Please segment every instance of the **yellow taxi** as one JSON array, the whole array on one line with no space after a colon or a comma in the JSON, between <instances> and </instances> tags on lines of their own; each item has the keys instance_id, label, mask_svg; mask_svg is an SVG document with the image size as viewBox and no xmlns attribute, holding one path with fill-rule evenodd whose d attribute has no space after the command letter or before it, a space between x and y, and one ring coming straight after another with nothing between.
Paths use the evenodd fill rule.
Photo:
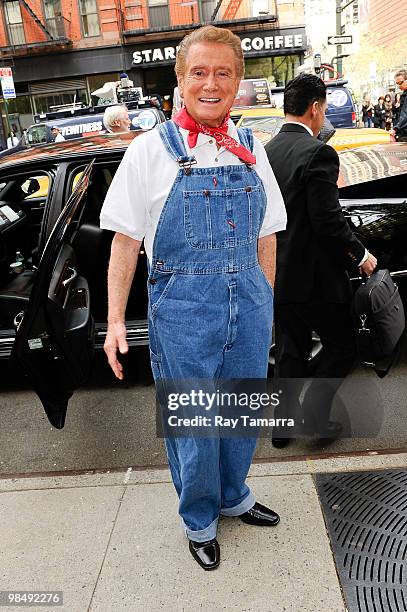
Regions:
<instances>
[{"instance_id":1,"label":"yellow taxi","mask_svg":"<svg viewBox=\"0 0 407 612\"><path fill-rule=\"evenodd\" d=\"M282 109L267 107L252 107L254 108L232 109L231 115L232 119L236 119L239 113L240 117L237 122L237 127L251 127L262 143L265 144L279 132L284 122L284 113ZM329 144L338 151L350 149L377 144L386 144L394 141L389 132L379 128L337 128L334 135L329 140Z\"/></svg>"}]
</instances>

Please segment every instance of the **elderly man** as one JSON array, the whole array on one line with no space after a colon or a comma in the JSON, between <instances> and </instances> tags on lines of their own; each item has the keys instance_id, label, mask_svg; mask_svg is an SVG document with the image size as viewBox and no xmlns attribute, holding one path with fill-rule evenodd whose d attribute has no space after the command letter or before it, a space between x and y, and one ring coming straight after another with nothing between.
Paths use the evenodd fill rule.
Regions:
<instances>
[{"instance_id":1,"label":"elderly man","mask_svg":"<svg viewBox=\"0 0 407 612\"><path fill-rule=\"evenodd\" d=\"M395 75L395 82L396 84L402 92L400 99L400 109L398 119L390 133L394 135L398 141L407 142L407 70L401 68Z\"/></svg>"},{"instance_id":2,"label":"elderly man","mask_svg":"<svg viewBox=\"0 0 407 612\"><path fill-rule=\"evenodd\" d=\"M119 133L126 132L130 131L131 120L130 120L128 111L126 107L119 105L114 106L110 106L105 110L103 118L103 122L107 130L111 133Z\"/></svg>"},{"instance_id":3,"label":"elderly man","mask_svg":"<svg viewBox=\"0 0 407 612\"><path fill-rule=\"evenodd\" d=\"M285 229L286 215L281 194L263 148L249 130L238 130L228 116L245 69L240 39L227 29L205 26L186 36L181 43L176 62L179 89L185 106L174 118L135 139L129 147L109 189L101 214L101 227L117 232L113 240L108 276L109 308L105 350L111 367L118 378L123 379L123 370L116 354L128 351L124 319L126 304L143 238L149 264L149 333L152 370L156 381L212 381L266 377L272 326L272 302L275 267L275 232ZM269 526L276 525L280 519L276 513L256 502L253 493L245 482L256 444L255 437L238 438L189 436L166 438L166 446L172 477L179 499L179 510L192 557L207 571L219 566L220 554L216 535L219 516L239 517L247 524Z\"/></svg>"}]
</instances>

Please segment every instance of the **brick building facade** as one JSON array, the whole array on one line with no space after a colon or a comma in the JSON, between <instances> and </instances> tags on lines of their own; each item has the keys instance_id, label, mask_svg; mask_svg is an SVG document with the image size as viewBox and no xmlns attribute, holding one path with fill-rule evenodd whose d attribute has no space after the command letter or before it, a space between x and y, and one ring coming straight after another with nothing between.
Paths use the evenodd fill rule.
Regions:
<instances>
[{"instance_id":1,"label":"brick building facade","mask_svg":"<svg viewBox=\"0 0 407 612\"><path fill-rule=\"evenodd\" d=\"M370 0L368 8L368 17L369 31L377 35L377 41L380 46L387 47L391 47L401 40L405 39L407 30L407 1L392 0L385 2L382 0Z\"/></svg>"},{"instance_id":2,"label":"brick building facade","mask_svg":"<svg viewBox=\"0 0 407 612\"><path fill-rule=\"evenodd\" d=\"M293 76L296 68L302 61L306 46L303 1L273 0L151 0L0 0L0 65L12 67L17 97L7 103L12 123L16 126L18 133L32 123L34 114L47 111L50 107L81 100L87 104L91 103L91 93L106 81L117 80L121 71L126 71L136 86L141 86L145 94L171 94L176 83L173 69L177 43L193 28L209 22L230 28L241 37L248 77L266 77L279 86ZM4 104L0 100L1 111L4 118Z\"/></svg>"}]
</instances>

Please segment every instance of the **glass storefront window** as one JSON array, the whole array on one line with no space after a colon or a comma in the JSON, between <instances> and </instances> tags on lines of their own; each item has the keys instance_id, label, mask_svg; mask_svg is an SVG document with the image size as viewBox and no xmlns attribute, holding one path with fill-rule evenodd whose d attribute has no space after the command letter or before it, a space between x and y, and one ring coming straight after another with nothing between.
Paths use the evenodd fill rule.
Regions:
<instances>
[{"instance_id":1,"label":"glass storefront window","mask_svg":"<svg viewBox=\"0 0 407 612\"><path fill-rule=\"evenodd\" d=\"M99 89L107 82L115 82L119 80L119 75L118 71L113 73L107 73L88 76L87 79L90 93ZM91 104L97 106L100 99L96 96L91 98Z\"/></svg>"},{"instance_id":2,"label":"glass storefront window","mask_svg":"<svg viewBox=\"0 0 407 612\"><path fill-rule=\"evenodd\" d=\"M7 100L7 106L9 114L28 114L32 112L31 109L30 96L17 96L17 98Z\"/></svg>"},{"instance_id":3,"label":"glass storefront window","mask_svg":"<svg viewBox=\"0 0 407 612\"><path fill-rule=\"evenodd\" d=\"M249 58L245 60L245 78L267 78L271 87L281 86L285 86L290 80L296 76L296 69L301 63L302 59L300 55L290 55L286 56L274 56L262 58Z\"/></svg>"},{"instance_id":4,"label":"glass storefront window","mask_svg":"<svg viewBox=\"0 0 407 612\"><path fill-rule=\"evenodd\" d=\"M76 91L66 92L57 92L44 95L37 95L33 96L33 101L34 99L36 113L44 113L52 111L56 107L67 104L71 104L74 102L83 102L86 106L88 103L86 89L81 89Z\"/></svg>"}]
</instances>

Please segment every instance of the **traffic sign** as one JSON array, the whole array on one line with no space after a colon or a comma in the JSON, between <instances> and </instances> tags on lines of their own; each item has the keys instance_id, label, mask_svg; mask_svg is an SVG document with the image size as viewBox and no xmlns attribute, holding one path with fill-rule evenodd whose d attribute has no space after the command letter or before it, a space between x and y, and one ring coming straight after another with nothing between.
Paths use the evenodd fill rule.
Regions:
<instances>
[{"instance_id":1,"label":"traffic sign","mask_svg":"<svg viewBox=\"0 0 407 612\"><path fill-rule=\"evenodd\" d=\"M353 39L352 35L334 35L328 37L328 44L333 45L353 44L352 43Z\"/></svg>"},{"instance_id":2,"label":"traffic sign","mask_svg":"<svg viewBox=\"0 0 407 612\"><path fill-rule=\"evenodd\" d=\"M12 69L9 67L0 67L0 78L3 95L4 99L16 98L15 88L13 80Z\"/></svg>"}]
</instances>

